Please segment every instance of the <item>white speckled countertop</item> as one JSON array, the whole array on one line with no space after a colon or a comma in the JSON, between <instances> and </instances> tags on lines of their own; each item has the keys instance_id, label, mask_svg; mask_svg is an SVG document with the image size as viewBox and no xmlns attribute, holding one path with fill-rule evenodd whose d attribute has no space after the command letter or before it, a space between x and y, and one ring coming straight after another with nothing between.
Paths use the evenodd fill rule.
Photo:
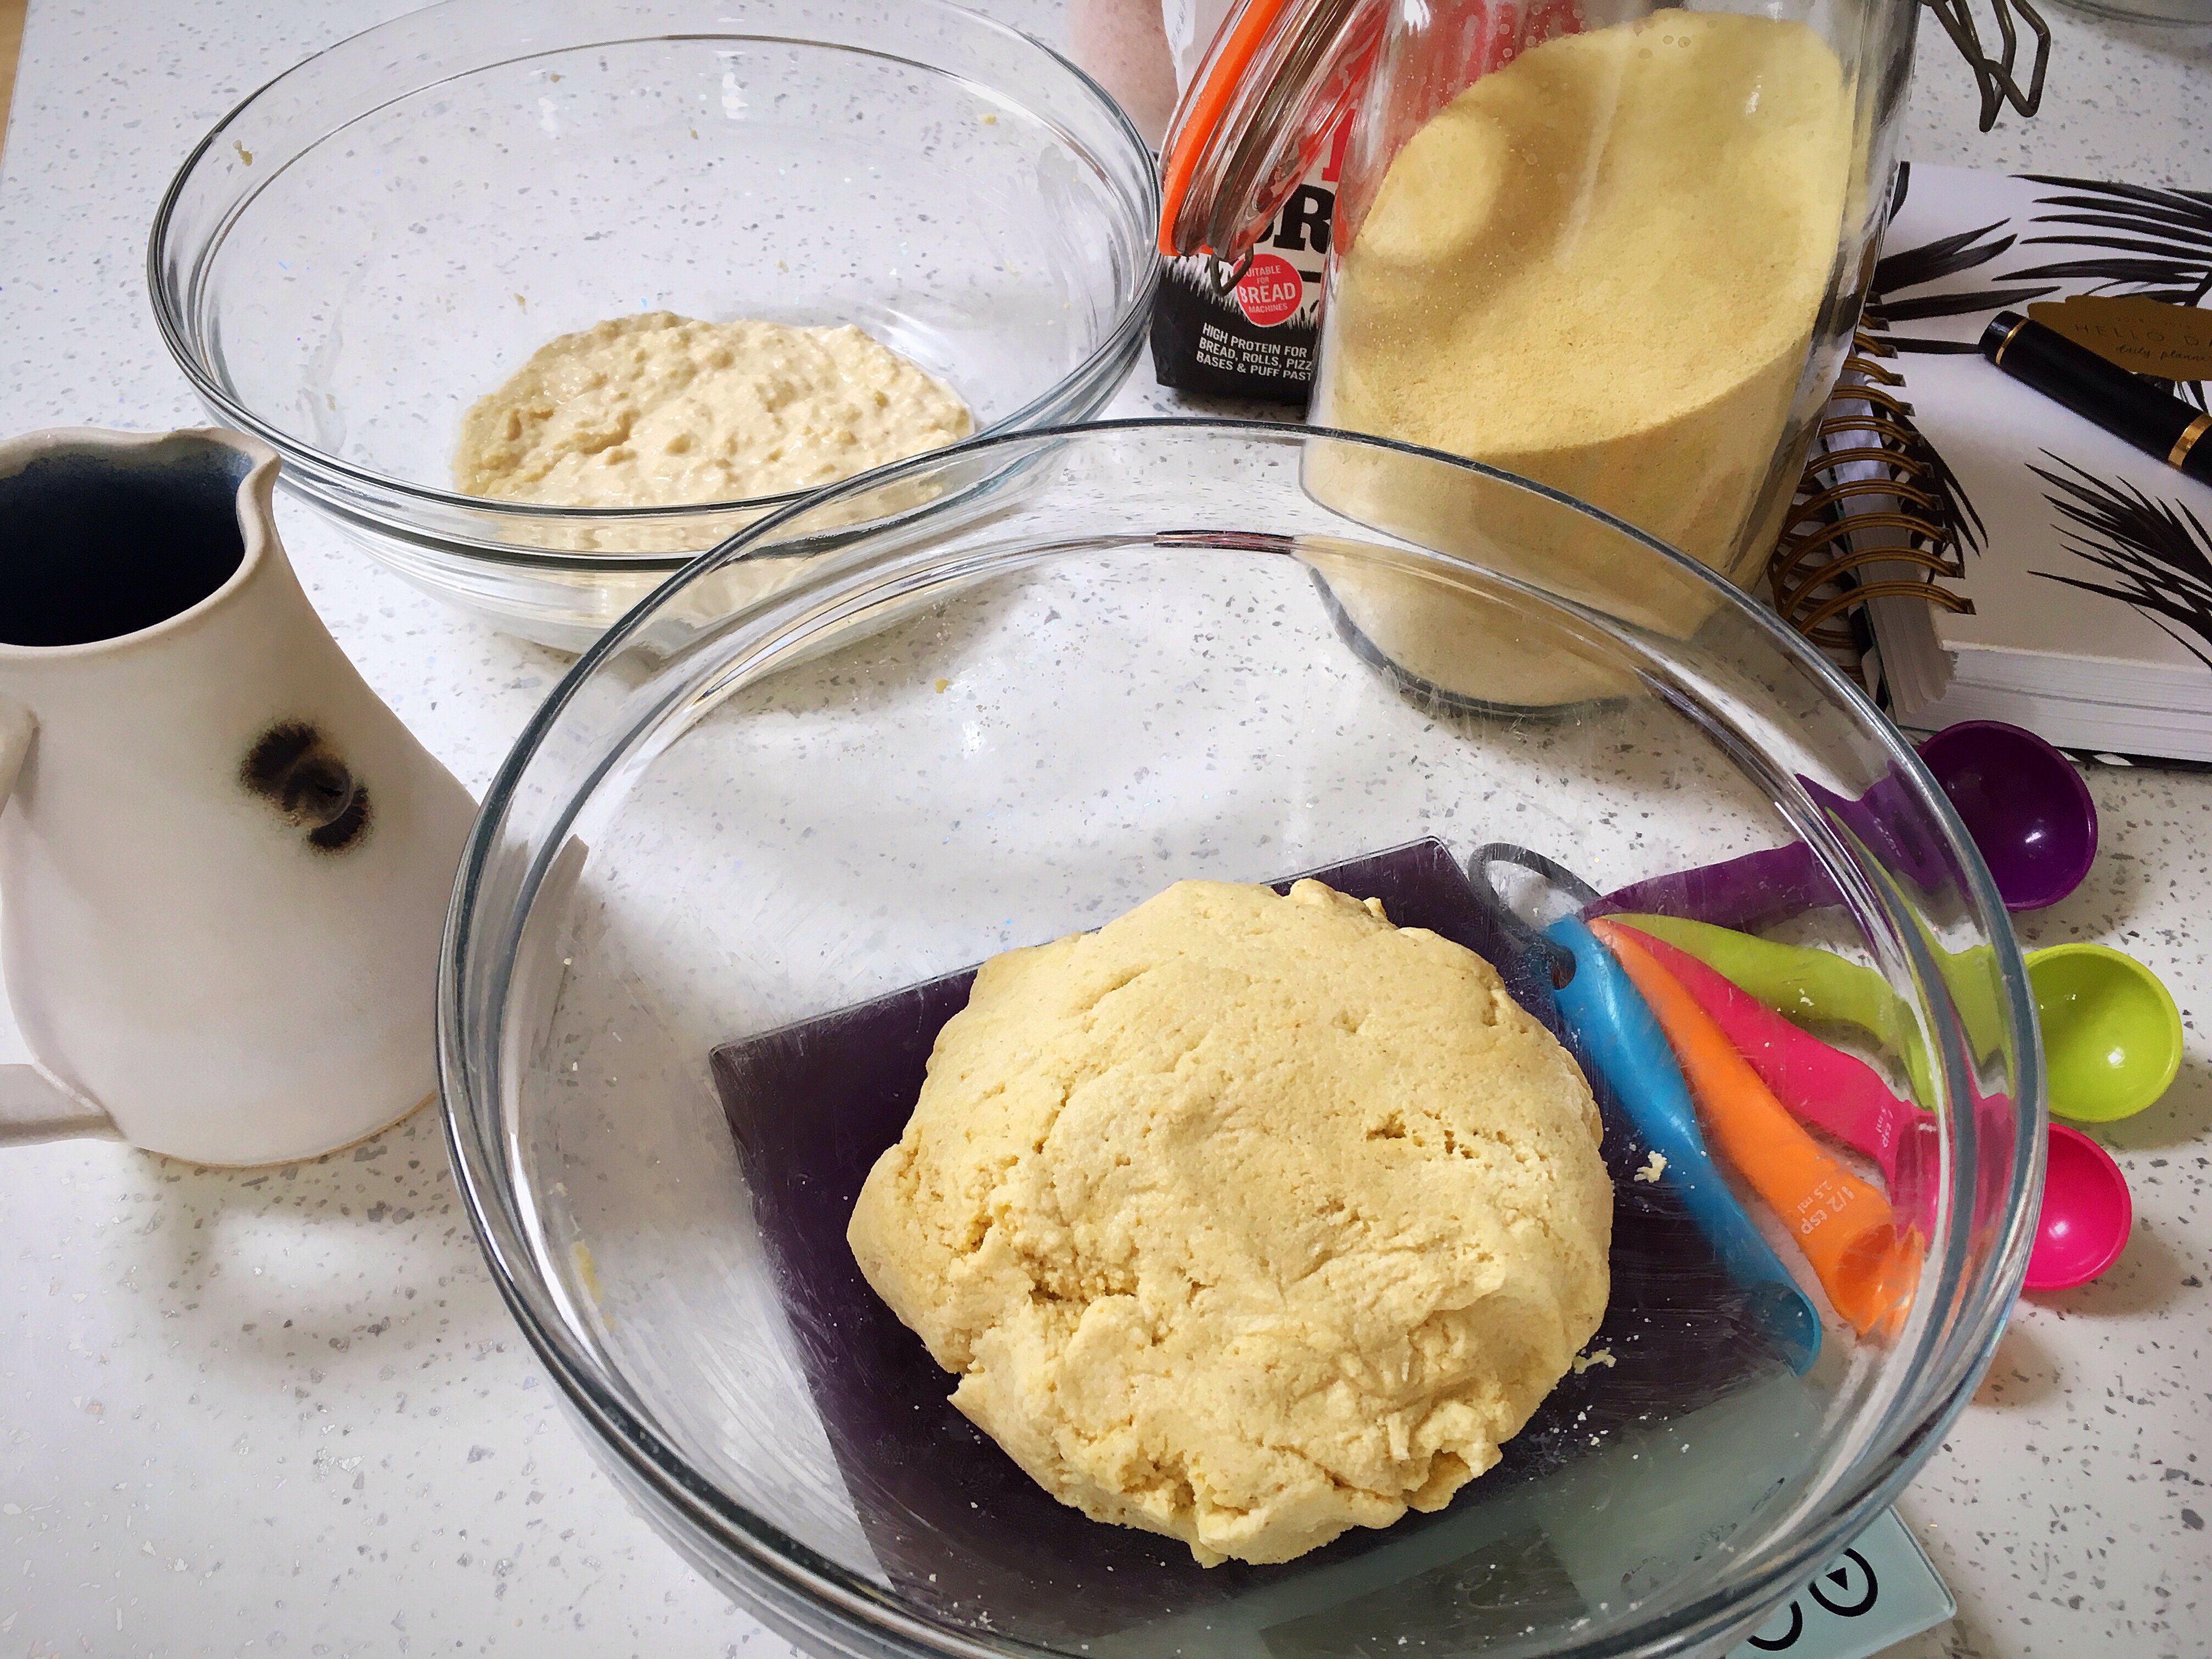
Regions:
<instances>
[{"instance_id":1,"label":"white speckled countertop","mask_svg":"<svg viewBox=\"0 0 2212 1659\"><path fill-rule=\"evenodd\" d=\"M100 1142L0 1153L0 1655L764 1654L789 1651L710 1589L627 1511L569 1429L489 1284L452 1189L437 1121L428 1113L331 1160L264 1173L204 1172ZM1978 1398L1900 1505L1961 1603L1955 1622L1895 1652L1910 1657L2212 1655L2212 1060L2202 1028L2212 968L2197 921L2212 912L2212 775L2097 773L2106 853L2083 889L2021 929L2026 943L2085 937L2124 945L2166 977L2190 1025L2188 1060L2164 1103L2105 1133L2135 1188L2137 1229L2119 1266L2093 1286L2022 1304ZM145 228L177 160L236 98L313 49L408 8L394 0L33 0L0 186L0 432L72 422L156 429L204 418L159 343L143 290ZM1933 25L1925 27L1907 152L1922 160L2212 187L2212 49L2203 40L2057 15L2051 88L2041 118L1976 136L1966 76ZM464 621L354 555L288 503L283 526L295 562L333 630L375 687L464 781L479 788L565 659ZM999 0L986 8L1054 39L1063 31L1057 0ZM1143 365L1112 412L1172 409Z\"/></svg>"}]
</instances>

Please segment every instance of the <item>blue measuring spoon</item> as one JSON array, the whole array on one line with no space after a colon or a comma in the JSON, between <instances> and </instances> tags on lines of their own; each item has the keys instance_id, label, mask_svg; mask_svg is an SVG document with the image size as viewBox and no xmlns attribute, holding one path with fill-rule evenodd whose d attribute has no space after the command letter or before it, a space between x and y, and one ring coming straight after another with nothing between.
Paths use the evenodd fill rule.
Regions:
<instances>
[{"instance_id":1,"label":"blue measuring spoon","mask_svg":"<svg viewBox=\"0 0 2212 1659\"><path fill-rule=\"evenodd\" d=\"M1566 986L1553 991L1559 1012L1647 1144L1666 1160L1661 1178L1680 1194L1693 1222L1732 1279L1744 1288L1753 1316L1797 1374L1809 1370L1820 1350L1821 1323L1812 1304L1750 1220L1707 1154L1689 1091L1656 1018L1611 954L1583 922L1569 915L1545 928L1545 936L1572 953L1576 969Z\"/></svg>"}]
</instances>

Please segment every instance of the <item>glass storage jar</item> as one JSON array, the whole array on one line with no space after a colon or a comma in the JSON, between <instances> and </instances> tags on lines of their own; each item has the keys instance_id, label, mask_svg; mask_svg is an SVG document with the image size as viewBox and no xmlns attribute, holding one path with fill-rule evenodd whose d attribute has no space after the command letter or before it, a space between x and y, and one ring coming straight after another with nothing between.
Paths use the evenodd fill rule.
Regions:
<instances>
[{"instance_id":1,"label":"glass storage jar","mask_svg":"<svg viewBox=\"0 0 2212 1659\"><path fill-rule=\"evenodd\" d=\"M1177 112L1165 153L1163 249L1215 254L1227 276L1273 256L1257 242L1343 110L1352 107L1327 258L1327 289L1311 419L1318 424L1376 434L1487 462L1599 507L1745 584L1773 547L1817 416L1849 345L1884 219L1917 11L1912 0L1817 0L1654 8L1645 0L1247 0L1231 11ZM1398 497L1390 515L1449 542L1468 504ZM1558 550L1599 592L1607 589L1601 548ZM1373 489L1346 478L1332 485L1347 511Z\"/></svg>"}]
</instances>

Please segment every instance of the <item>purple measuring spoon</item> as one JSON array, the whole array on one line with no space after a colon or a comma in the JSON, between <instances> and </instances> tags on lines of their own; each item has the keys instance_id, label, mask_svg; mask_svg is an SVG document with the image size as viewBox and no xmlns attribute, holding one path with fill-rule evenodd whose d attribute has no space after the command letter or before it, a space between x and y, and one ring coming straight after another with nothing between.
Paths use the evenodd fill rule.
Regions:
<instances>
[{"instance_id":1,"label":"purple measuring spoon","mask_svg":"<svg viewBox=\"0 0 2212 1659\"><path fill-rule=\"evenodd\" d=\"M2081 775L2062 754L2029 731L2002 722L1982 720L1954 723L1922 743L1919 754L1965 823L2009 911L2030 910L2055 904L2075 890L2089 872L2098 847L2098 819L2094 802Z\"/></svg>"},{"instance_id":2,"label":"purple measuring spoon","mask_svg":"<svg viewBox=\"0 0 2212 1659\"><path fill-rule=\"evenodd\" d=\"M2035 734L2000 721L1968 721L1946 727L1920 745L1920 755L1969 831L2008 910L2023 911L2055 904L2076 888L2092 866L2098 843L2098 822L2093 799L2072 763ZM1842 896L1809 847L1801 842L1630 884L1607 896L1590 914L1620 911L1673 915L1748 931L1805 910L1840 904ZM1926 850L1896 847L1881 797L1895 784L1887 778L1856 800L1838 798L1807 781L1807 787L1857 834L1885 848L1902 868L1926 865Z\"/></svg>"}]
</instances>

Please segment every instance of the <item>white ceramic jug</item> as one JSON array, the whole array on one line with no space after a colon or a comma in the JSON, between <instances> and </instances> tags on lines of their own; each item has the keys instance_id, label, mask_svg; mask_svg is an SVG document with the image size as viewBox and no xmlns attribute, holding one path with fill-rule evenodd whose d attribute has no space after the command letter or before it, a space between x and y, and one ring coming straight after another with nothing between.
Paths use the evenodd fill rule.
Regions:
<instances>
[{"instance_id":1,"label":"white ceramic jug","mask_svg":"<svg viewBox=\"0 0 2212 1659\"><path fill-rule=\"evenodd\" d=\"M58 429L0 444L0 951L9 1000L36 1065L0 1066L0 1140L106 1132L155 1152L215 1164L258 1164L311 1157L356 1141L411 1112L434 1087L433 1000L441 929L472 800L369 690L313 611L276 538L270 506L278 457L254 439L215 429L148 435Z\"/></svg>"}]
</instances>

